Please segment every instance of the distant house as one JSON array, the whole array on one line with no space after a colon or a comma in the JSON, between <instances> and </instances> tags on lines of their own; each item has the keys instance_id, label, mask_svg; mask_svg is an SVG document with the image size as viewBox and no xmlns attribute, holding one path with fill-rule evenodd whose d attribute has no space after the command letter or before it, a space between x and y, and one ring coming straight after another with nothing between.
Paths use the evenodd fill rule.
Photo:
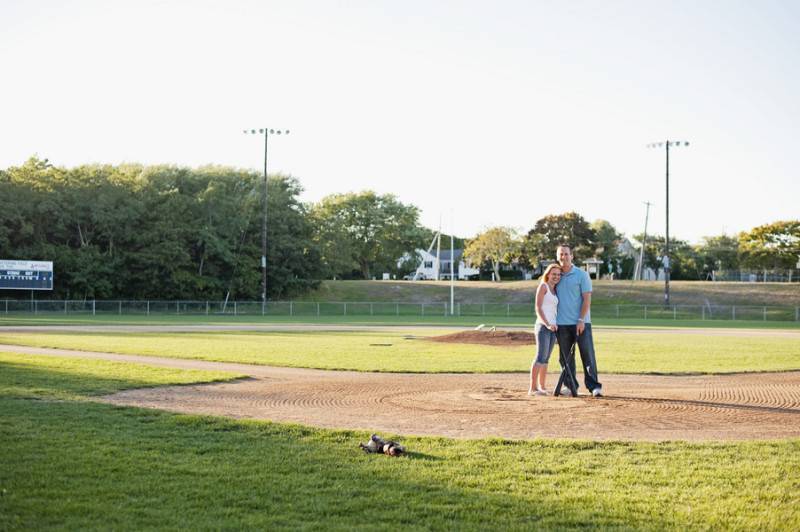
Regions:
<instances>
[{"instance_id":1,"label":"distant house","mask_svg":"<svg viewBox=\"0 0 800 532\"><path fill-rule=\"evenodd\" d=\"M421 249L417 249L416 253L418 261L418 266L415 272L404 277L409 280L437 280L437 259L436 254ZM454 265L454 275L457 280L466 280L471 277L479 275L479 269L470 267L462 260L463 254L463 249L453 249ZM451 253L450 249L444 250L440 250L438 262L439 280L449 280L451 273Z\"/></svg>"},{"instance_id":2,"label":"distant house","mask_svg":"<svg viewBox=\"0 0 800 532\"><path fill-rule=\"evenodd\" d=\"M635 258L638 256L637 249L631 241L627 238L623 237L617 246L617 255L623 258Z\"/></svg>"}]
</instances>

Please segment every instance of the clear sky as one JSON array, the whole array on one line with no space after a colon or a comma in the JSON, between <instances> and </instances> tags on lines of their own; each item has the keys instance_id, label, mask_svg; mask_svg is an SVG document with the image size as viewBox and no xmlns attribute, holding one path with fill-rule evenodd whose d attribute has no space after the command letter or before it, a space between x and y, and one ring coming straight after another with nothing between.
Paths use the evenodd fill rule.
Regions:
<instances>
[{"instance_id":1,"label":"clear sky","mask_svg":"<svg viewBox=\"0 0 800 532\"><path fill-rule=\"evenodd\" d=\"M648 231L663 234L665 222L665 151L645 148L648 143L672 139L690 141L670 156L670 234L694 242L706 235L732 234L772 221L800 218L800 2L793 0L553 1L185 1L44 1L1 0L0 11L0 168L17 165L36 153L58 165L132 162L189 165L219 164L256 169L263 168L263 142L241 130L266 126L291 130L291 135L270 139L269 171L293 174L305 186L304 201L316 201L330 193L372 189L420 207L422 223L435 229L441 216L444 230L468 237L489 226L506 225L527 232L541 216L575 210L590 221L605 218L629 236L643 230L646 200L654 203Z\"/></svg>"}]
</instances>

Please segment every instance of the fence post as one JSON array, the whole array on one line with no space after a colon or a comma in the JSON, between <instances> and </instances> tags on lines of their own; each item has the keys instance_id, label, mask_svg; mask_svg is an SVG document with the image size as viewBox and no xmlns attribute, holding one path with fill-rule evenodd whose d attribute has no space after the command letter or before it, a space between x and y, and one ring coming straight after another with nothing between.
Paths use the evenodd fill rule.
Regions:
<instances>
[{"instance_id":1,"label":"fence post","mask_svg":"<svg viewBox=\"0 0 800 532\"><path fill-rule=\"evenodd\" d=\"M321 303L317 302L317 316L320 316L320 304Z\"/></svg>"},{"instance_id":2,"label":"fence post","mask_svg":"<svg viewBox=\"0 0 800 532\"><path fill-rule=\"evenodd\" d=\"M343 315L346 316L347 314L347 304L345 301L343 304Z\"/></svg>"},{"instance_id":3,"label":"fence post","mask_svg":"<svg viewBox=\"0 0 800 532\"><path fill-rule=\"evenodd\" d=\"M796 307L795 312L795 321L800 321L800 307ZM7 307L7 301L6 303L6 309Z\"/></svg>"},{"instance_id":4,"label":"fence post","mask_svg":"<svg viewBox=\"0 0 800 532\"><path fill-rule=\"evenodd\" d=\"M96 300L93 299L92 306L92 315L95 316L96 314Z\"/></svg>"},{"instance_id":5,"label":"fence post","mask_svg":"<svg viewBox=\"0 0 800 532\"><path fill-rule=\"evenodd\" d=\"M447 312L448 304L446 301L444 304L444 314L445 318L447 316Z\"/></svg>"},{"instance_id":6,"label":"fence post","mask_svg":"<svg viewBox=\"0 0 800 532\"><path fill-rule=\"evenodd\" d=\"M457 306L457 316L460 317L461 317L461 304L460 302L456 304Z\"/></svg>"},{"instance_id":7,"label":"fence post","mask_svg":"<svg viewBox=\"0 0 800 532\"><path fill-rule=\"evenodd\" d=\"M120 299L118 302L118 314L121 315L122 315L122 302Z\"/></svg>"},{"instance_id":8,"label":"fence post","mask_svg":"<svg viewBox=\"0 0 800 532\"><path fill-rule=\"evenodd\" d=\"M735 305L732 305L732 320L736 320L736 309Z\"/></svg>"},{"instance_id":9,"label":"fence post","mask_svg":"<svg viewBox=\"0 0 800 532\"><path fill-rule=\"evenodd\" d=\"M677 305L673 305L673 319L676 320L677 318Z\"/></svg>"},{"instance_id":10,"label":"fence post","mask_svg":"<svg viewBox=\"0 0 800 532\"><path fill-rule=\"evenodd\" d=\"M763 321L766 321L767 319L767 308L765 305L763 308Z\"/></svg>"},{"instance_id":11,"label":"fence post","mask_svg":"<svg viewBox=\"0 0 800 532\"><path fill-rule=\"evenodd\" d=\"M289 304L290 316L293 316L293 301L290 301Z\"/></svg>"},{"instance_id":12,"label":"fence post","mask_svg":"<svg viewBox=\"0 0 800 532\"><path fill-rule=\"evenodd\" d=\"M64 313L67 314L67 301L65 298L64 303Z\"/></svg>"},{"instance_id":13,"label":"fence post","mask_svg":"<svg viewBox=\"0 0 800 532\"><path fill-rule=\"evenodd\" d=\"M705 320L705 306L701 306L701 320Z\"/></svg>"},{"instance_id":14,"label":"fence post","mask_svg":"<svg viewBox=\"0 0 800 532\"><path fill-rule=\"evenodd\" d=\"M176 315L178 315L180 314L179 310L180 306L178 305L180 305L179 301L176 301Z\"/></svg>"},{"instance_id":15,"label":"fence post","mask_svg":"<svg viewBox=\"0 0 800 532\"><path fill-rule=\"evenodd\" d=\"M620 315L619 308L619 304L615 305L616 318L619 319Z\"/></svg>"},{"instance_id":16,"label":"fence post","mask_svg":"<svg viewBox=\"0 0 800 532\"><path fill-rule=\"evenodd\" d=\"M511 316L510 315L510 303L507 303L507 317Z\"/></svg>"},{"instance_id":17,"label":"fence post","mask_svg":"<svg viewBox=\"0 0 800 532\"><path fill-rule=\"evenodd\" d=\"M146 315L149 316L150 314L150 302L148 299L147 302Z\"/></svg>"},{"instance_id":18,"label":"fence post","mask_svg":"<svg viewBox=\"0 0 800 532\"><path fill-rule=\"evenodd\" d=\"M647 305L644 305L644 320L647 320Z\"/></svg>"},{"instance_id":19,"label":"fence post","mask_svg":"<svg viewBox=\"0 0 800 532\"><path fill-rule=\"evenodd\" d=\"M485 303L483 303L481 304L482 312L482 316L485 316Z\"/></svg>"},{"instance_id":20,"label":"fence post","mask_svg":"<svg viewBox=\"0 0 800 532\"><path fill-rule=\"evenodd\" d=\"M370 306L370 315L372 316L374 315L374 311L373 306L374 305L371 301Z\"/></svg>"},{"instance_id":21,"label":"fence post","mask_svg":"<svg viewBox=\"0 0 800 532\"><path fill-rule=\"evenodd\" d=\"M8 314L8 299L6 299L5 302L5 313Z\"/></svg>"},{"instance_id":22,"label":"fence post","mask_svg":"<svg viewBox=\"0 0 800 532\"><path fill-rule=\"evenodd\" d=\"M209 313L209 302L210 301L206 300L206 314L208 317Z\"/></svg>"},{"instance_id":23,"label":"fence post","mask_svg":"<svg viewBox=\"0 0 800 532\"><path fill-rule=\"evenodd\" d=\"M238 314L237 303L238 302L234 301L234 316L237 316ZM263 309L263 306L262 307Z\"/></svg>"},{"instance_id":24,"label":"fence post","mask_svg":"<svg viewBox=\"0 0 800 532\"><path fill-rule=\"evenodd\" d=\"M399 316L399 303L400 302L396 303L396 315Z\"/></svg>"},{"instance_id":25,"label":"fence post","mask_svg":"<svg viewBox=\"0 0 800 532\"><path fill-rule=\"evenodd\" d=\"M421 303L421 316L424 317L425 315L425 303Z\"/></svg>"}]
</instances>

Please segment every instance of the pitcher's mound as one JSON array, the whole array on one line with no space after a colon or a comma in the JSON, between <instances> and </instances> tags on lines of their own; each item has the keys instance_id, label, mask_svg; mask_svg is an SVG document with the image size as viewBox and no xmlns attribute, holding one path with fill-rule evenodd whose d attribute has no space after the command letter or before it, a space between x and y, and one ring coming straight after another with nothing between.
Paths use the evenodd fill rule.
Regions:
<instances>
[{"instance_id":1,"label":"pitcher's mound","mask_svg":"<svg viewBox=\"0 0 800 532\"><path fill-rule=\"evenodd\" d=\"M535 344L535 336L533 333L521 331L501 331L465 331L441 336L431 337L427 340L438 342L447 343L460 343L477 344L499 346L522 346Z\"/></svg>"}]
</instances>

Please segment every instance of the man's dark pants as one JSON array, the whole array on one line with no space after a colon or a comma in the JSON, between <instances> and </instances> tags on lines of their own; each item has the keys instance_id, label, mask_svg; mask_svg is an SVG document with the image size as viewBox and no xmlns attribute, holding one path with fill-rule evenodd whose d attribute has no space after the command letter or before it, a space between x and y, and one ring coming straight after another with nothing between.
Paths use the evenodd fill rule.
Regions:
<instances>
[{"instance_id":1,"label":"man's dark pants","mask_svg":"<svg viewBox=\"0 0 800 532\"><path fill-rule=\"evenodd\" d=\"M564 385L572 391L577 391L578 385L576 377L575 357L572 351L576 342L582 361L586 387L590 392L602 386L598 379L598 374L593 342L591 323L586 323L583 334L577 335L577 325L558 325L557 334L561 363L568 365L568 371L561 376L567 375L572 382L564 381Z\"/></svg>"}]
</instances>

